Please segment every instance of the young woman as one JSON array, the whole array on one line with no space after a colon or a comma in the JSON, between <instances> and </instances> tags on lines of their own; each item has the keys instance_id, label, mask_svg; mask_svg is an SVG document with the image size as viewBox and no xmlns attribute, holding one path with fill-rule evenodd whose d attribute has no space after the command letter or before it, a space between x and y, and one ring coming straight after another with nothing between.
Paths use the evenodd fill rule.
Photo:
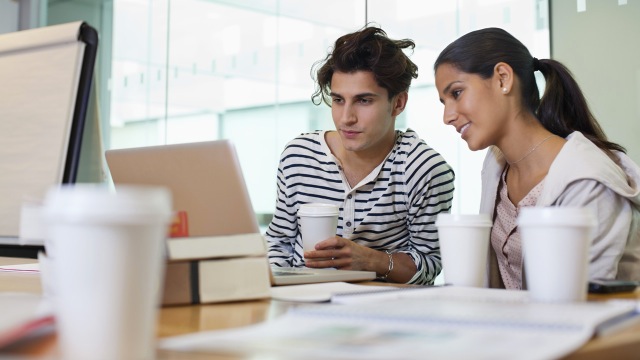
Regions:
<instances>
[{"instance_id":1,"label":"young woman","mask_svg":"<svg viewBox=\"0 0 640 360\"><path fill-rule=\"evenodd\" d=\"M449 45L441 52L434 65L436 84L444 110L444 123L455 127L472 151L489 148L482 170L482 195L480 212L492 214L490 287L526 288L520 237L516 222L518 211L524 206L579 206L591 208L599 221L591 239L589 277L640 280L640 169L626 154L623 147L608 140L592 114L579 87L566 67L554 60L534 58L522 43L502 29L488 28L466 34ZM546 79L546 88L541 99L534 75L539 70Z\"/></svg>"}]
</instances>

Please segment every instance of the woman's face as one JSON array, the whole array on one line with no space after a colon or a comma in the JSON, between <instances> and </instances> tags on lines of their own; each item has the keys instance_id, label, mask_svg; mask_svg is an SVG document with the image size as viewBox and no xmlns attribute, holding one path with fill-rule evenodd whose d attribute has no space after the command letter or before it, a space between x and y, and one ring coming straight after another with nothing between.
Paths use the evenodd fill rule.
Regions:
<instances>
[{"instance_id":1,"label":"woman's face","mask_svg":"<svg viewBox=\"0 0 640 360\"><path fill-rule=\"evenodd\" d=\"M506 130L506 108L503 94L500 87L500 82L495 77L484 79L478 75L466 73L449 64L442 64L436 69L435 80L440 99L444 106L444 112L443 119L445 124L454 126L460 134L462 139L466 141L470 150L480 150L495 144Z\"/></svg>"}]
</instances>

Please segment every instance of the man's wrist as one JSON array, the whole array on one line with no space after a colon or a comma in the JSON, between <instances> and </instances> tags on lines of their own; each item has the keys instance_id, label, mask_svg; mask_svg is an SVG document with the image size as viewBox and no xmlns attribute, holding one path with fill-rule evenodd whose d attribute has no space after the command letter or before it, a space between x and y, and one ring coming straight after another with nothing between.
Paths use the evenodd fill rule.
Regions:
<instances>
[{"instance_id":1,"label":"man's wrist","mask_svg":"<svg viewBox=\"0 0 640 360\"><path fill-rule=\"evenodd\" d=\"M377 277L381 280L386 280L393 269L394 267L394 262L393 255L389 250L385 250L385 252L388 257L388 266L386 272L383 273L383 275Z\"/></svg>"}]
</instances>

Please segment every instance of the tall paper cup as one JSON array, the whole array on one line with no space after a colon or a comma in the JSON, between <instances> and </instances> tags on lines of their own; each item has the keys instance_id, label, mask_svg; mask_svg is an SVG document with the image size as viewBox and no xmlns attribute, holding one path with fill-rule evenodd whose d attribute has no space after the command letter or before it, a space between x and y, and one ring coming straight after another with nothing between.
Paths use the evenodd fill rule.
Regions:
<instances>
[{"instance_id":1,"label":"tall paper cup","mask_svg":"<svg viewBox=\"0 0 640 360\"><path fill-rule=\"evenodd\" d=\"M305 252L314 250L317 243L336 235L339 212L339 208L335 205L320 203L301 204L298 213L303 249Z\"/></svg>"},{"instance_id":2,"label":"tall paper cup","mask_svg":"<svg viewBox=\"0 0 640 360\"><path fill-rule=\"evenodd\" d=\"M517 220L523 248L526 283L532 300L546 302L563 302L584 301L587 295L588 273L588 255L591 232L596 223L594 215L587 208L565 207L526 207L521 210Z\"/></svg>"},{"instance_id":3,"label":"tall paper cup","mask_svg":"<svg viewBox=\"0 0 640 360\"><path fill-rule=\"evenodd\" d=\"M436 226L438 231L443 270L445 283L457 286L483 287L486 279L486 268L489 245L490 231L492 224L489 214L457 214L441 213L437 215Z\"/></svg>"},{"instance_id":4,"label":"tall paper cup","mask_svg":"<svg viewBox=\"0 0 640 360\"><path fill-rule=\"evenodd\" d=\"M53 269L55 291L54 306L57 322L61 353L63 359L155 359L155 337L157 309L159 303L161 282L164 266L164 244L171 215L171 196L168 190L162 188L142 187L119 187L117 193L111 192L105 187L87 184L50 189L45 200L44 213L47 241L55 246L55 256L49 264Z\"/></svg>"}]
</instances>

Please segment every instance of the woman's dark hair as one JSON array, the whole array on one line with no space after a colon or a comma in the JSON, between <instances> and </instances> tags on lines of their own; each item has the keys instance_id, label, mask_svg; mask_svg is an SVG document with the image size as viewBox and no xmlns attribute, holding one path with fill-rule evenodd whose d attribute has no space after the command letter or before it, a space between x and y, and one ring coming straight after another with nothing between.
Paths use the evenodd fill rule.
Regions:
<instances>
[{"instance_id":1,"label":"woman's dark hair","mask_svg":"<svg viewBox=\"0 0 640 360\"><path fill-rule=\"evenodd\" d=\"M439 55L434 65L434 72L441 64L450 64L462 72L478 75L484 79L490 78L493 74L495 65L501 61L510 65L521 84L521 95L522 105L535 115L542 125L551 132L564 138L574 131L579 131L617 162L617 157L613 156L612 150L627 151L621 145L608 141L604 132L591 112L583 94L571 73L565 66L555 60L534 58L520 41L501 28L487 28L468 33L447 46ZM535 71L540 71L545 78L546 84L542 98L540 98L534 74Z\"/></svg>"},{"instance_id":2,"label":"woman's dark hair","mask_svg":"<svg viewBox=\"0 0 640 360\"><path fill-rule=\"evenodd\" d=\"M314 104L319 105L322 101L331 107L331 99L330 95L331 81L334 72L352 73L358 71L371 71L378 85L388 90L389 99L404 91L408 91L412 78L418 78L418 68L402 50L406 48L415 49L415 44L411 39L393 40L387 37L386 32L379 28L373 26L364 28L356 32L344 35L337 39L332 51L322 60L315 63L311 70L312 78L315 72L316 89L311 98Z\"/></svg>"}]
</instances>

